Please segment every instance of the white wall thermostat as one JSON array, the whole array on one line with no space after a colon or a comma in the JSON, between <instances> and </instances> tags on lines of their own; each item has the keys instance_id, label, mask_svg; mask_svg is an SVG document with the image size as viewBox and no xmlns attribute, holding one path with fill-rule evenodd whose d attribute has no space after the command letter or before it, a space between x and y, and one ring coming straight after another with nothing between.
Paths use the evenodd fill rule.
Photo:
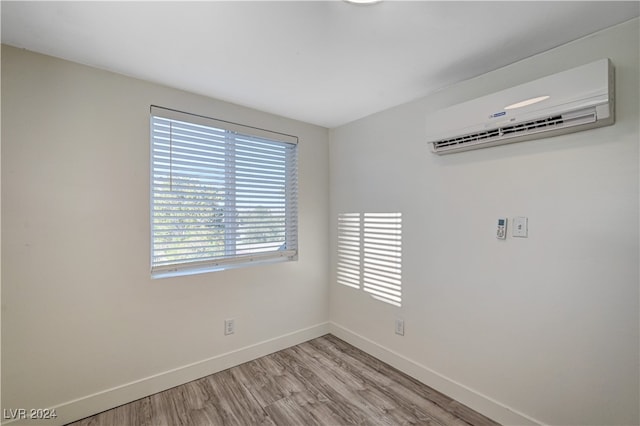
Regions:
<instances>
[{"instance_id":1,"label":"white wall thermostat","mask_svg":"<svg viewBox=\"0 0 640 426\"><path fill-rule=\"evenodd\" d=\"M497 233L496 235L497 239L502 239L502 240L506 239L507 231L507 218L499 218L497 224Z\"/></svg>"}]
</instances>

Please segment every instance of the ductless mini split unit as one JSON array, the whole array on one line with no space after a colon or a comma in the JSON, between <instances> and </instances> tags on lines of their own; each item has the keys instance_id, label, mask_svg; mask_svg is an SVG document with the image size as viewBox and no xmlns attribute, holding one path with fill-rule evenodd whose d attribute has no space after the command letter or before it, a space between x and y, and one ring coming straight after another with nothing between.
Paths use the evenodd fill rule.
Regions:
<instances>
[{"instance_id":1,"label":"ductless mini split unit","mask_svg":"<svg viewBox=\"0 0 640 426\"><path fill-rule=\"evenodd\" d=\"M602 59L591 63L444 109L429 115L427 122L428 140L434 153L445 154L570 133L613 124L614 120L614 71L609 59Z\"/></svg>"}]
</instances>

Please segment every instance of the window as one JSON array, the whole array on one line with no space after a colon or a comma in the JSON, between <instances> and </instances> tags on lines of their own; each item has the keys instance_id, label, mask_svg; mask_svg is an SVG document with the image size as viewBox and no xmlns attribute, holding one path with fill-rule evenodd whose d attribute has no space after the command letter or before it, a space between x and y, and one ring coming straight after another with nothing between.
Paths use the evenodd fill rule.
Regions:
<instances>
[{"instance_id":1,"label":"window","mask_svg":"<svg viewBox=\"0 0 640 426\"><path fill-rule=\"evenodd\" d=\"M151 155L152 159L151 184L151 276L158 277L204 272L268 261L297 259L297 138L291 136L157 107L151 107Z\"/></svg>"},{"instance_id":2,"label":"window","mask_svg":"<svg viewBox=\"0 0 640 426\"><path fill-rule=\"evenodd\" d=\"M378 300L400 307L402 300L401 282L402 248L402 213L343 213L338 216L338 239L337 280L339 284L358 289L362 289Z\"/></svg>"}]
</instances>

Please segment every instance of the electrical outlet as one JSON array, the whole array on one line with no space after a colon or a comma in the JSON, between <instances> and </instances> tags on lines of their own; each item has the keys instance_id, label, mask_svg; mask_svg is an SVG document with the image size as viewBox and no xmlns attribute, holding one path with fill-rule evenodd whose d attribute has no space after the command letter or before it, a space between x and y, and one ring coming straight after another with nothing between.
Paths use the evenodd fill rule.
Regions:
<instances>
[{"instance_id":1,"label":"electrical outlet","mask_svg":"<svg viewBox=\"0 0 640 426\"><path fill-rule=\"evenodd\" d=\"M224 323L225 327L224 330L224 334L227 335L234 334L235 330L235 324L234 319L226 319Z\"/></svg>"},{"instance_id":2,"label":"electrical outlet","mask_svg":"<svg viewBox=\"0 0 640 426\"><path fill-rule=\"evenodd\" d=\"M404 336L404 320L402 319L396 319L395 322L395 334L402 336Z\"/></svg>"}]
</instances>

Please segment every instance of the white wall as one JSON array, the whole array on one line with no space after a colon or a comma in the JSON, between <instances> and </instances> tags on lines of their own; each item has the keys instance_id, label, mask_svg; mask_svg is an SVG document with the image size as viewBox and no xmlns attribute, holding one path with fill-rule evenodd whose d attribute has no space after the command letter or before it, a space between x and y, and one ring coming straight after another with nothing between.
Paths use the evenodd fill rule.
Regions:
<instances>
[{"instance_id":1,"label":"white wall","mask_svg":"<svg viewBox=\"0 0 640 426\"><path fill-rule=\"evenodd\" d=\"M42 408L58 406L58 424L87 415L325 333L328 329L329 236L328 227L328 130L318 127L41 55L2 46L2 408ZM159 105L299 136L299 261L184 277L151 280L149 270L149 105ZM223 319L236 319L236 335L223 337Z\"/></svg>"},{"instance_id":2,"label":"white wall","mask_svg":"<svg viewBox=\"0 0 640 426\"><path fill-rule=\"evenodd\" d=\"M336 247L336 216L345 212L403 212L403 304L400 309L378 301L361 291L334 283L331 288L330 314L335 333L504 423L537 422L566 425L639 424L639 390L639 150L639 65L638 19L634 20L411 102L330 131L332 248ZM440 157L431 154L425 141L427 116L432 111L604 57L610 57L616 69L617 123L613 126L563 136ZM528 216L529 239L495 239L496 219L501 216ZM405 318L406 336L395 336L393 322L396 315Z\"/></svg>"}]
</instances>

